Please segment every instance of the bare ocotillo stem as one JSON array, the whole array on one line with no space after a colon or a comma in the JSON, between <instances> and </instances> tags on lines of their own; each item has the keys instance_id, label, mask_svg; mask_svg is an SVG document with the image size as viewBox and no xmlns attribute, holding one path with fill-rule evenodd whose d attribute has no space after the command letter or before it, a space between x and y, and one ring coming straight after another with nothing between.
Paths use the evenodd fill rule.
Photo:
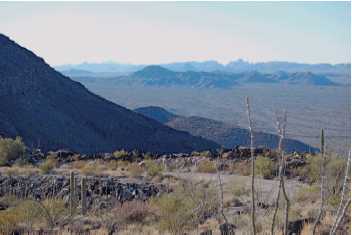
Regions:
<instances>
[{"instance_id":1,"label":"bare ocotillo stem","mask_svg":"<svg viewBox=\"0 0 352 235\"><path fill-rule=\"evenodd\" d=\"M343 207L342 211L341 212L340 216L337 217L335 226L332 234L335 234L336 232L336 230L340 224L345 214L348 207L349 207L351 203L351 199L350 197Z\"/></svg>"},{"instance_id":2,"label":"bare ocotillo stem","mask_svg":"<svg viewBox=\"0 0 352 235\"><path fill-rule=\"evenodd\" d=\"M324 211L325 191L325 167L326 163L325 154L325 144L324 129L322 129L321 132L321 147L320 151L321 153L320 172L320 201L321 199L320 205L319 212L317 217L315 221L313 226L312 233L313 235L316 233L316 229L318 224L319 223Z\"/></svg>"},{"instance_id":3,"label":"bare ocotillo stem","mask_svg":"<svg viewBox=\"0 0 352 235\"><path fill-rule=\"evenodd\" d=\"M350 172L351 152L350 152L348 156L347 162L346 165L345 174L342 191L341 193L341 197L339 206L337 210L336 217L335 221L331 229L329 234L332 235L336 233L336 230L345 213L345 209L347 205L348 208L350 202L347 201L346 205L345 203L345 207L343 204L345 200L346 192L347 189L349 184L348 183L349 176Z\"/></svg>"},{"instance_id":4,"label":"bare ocotillo stem","mask_svg":"<svg viewBox=\"0 0 352 235\"><path fill-rule=\"evenodd\" d=\"M222 156L223 152L223 150L221 149L218 156L217 163L217 168L216 166L218 179L219 188L219 192L220 208L220 212L226 224L226 226L228 225L228 221L226 215L225 217L224 208L224 199L223 186L221 177L220 168L219 170L220 164L220 160Z\"/></svg>"},{"instance_id":5,"label":"bare ocotillo stem","mask_svg":"<svg viewBox=\"0 0 352 235\"><path fill-rule=\"evenodd\" d=\"M251 162L251 218L252 230L252 234L255 235L256 233L255 214L255 190L254 186L255 174L255 164L254 147L254 143L253 126L253 122L250 107L249 97L247 95L246 100L246 104L247 114L249 126L250 142Z\"/></svg>"},{"instance_id":6,"label":"bare ocotillo stem","mask_svg":"<svg viewBox=\"0 0 352 235\"><path fill-rule=\"evenodd\" d=\"M74 215L75 205L75 180L74 173L72 170L70 173L70 201L69 199L70 203L70 215L72 216Z\"/></svg>"},{"instance_id":7,"label":"bare ocotillo stem","mask_svg":"<svg viewBox=\"0 0 352 235\"><path fill-rule=\"evenodd\" d=\"M81 203L82 215L85 215L86 213L86 208L87 204L86 199L86 193L87 189L86 184L86 178L82 177L81 180Z\"/></svg>"},{"instance_id":8,"label":"bare ocotillo stem","mask_svg":"<svg viewBox=\"0 0 352 235\"><path fill-rule=\"evenodd\" d=\"M286 203L285 213L284 228L284 235L286 235L288 230L288 215L289 211L290 203L287 193L286 193L284 177L284 171L285 161L283 147L283 141L285 137L285 136L287 117L286 111L284 111L283 118L281 118L277 117L277 129L279 137L278 150L278 151L280 155L279 178L278 192L277 195L275 202L275 209L271 227L271 234L274 235L274 233L276 218L279 206L279 202L281 190L282 190Z\"/></svg>"}]
</instances>

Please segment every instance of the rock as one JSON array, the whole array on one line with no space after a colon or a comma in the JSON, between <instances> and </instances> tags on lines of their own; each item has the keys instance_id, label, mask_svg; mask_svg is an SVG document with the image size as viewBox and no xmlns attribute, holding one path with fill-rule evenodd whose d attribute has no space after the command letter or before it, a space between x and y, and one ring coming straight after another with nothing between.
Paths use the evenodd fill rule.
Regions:
<instances>
[{"instance_id":1,"label":"rock","mask_svg":"<svg viewBox=\"0 0 352 235\"><path fill-rule=\"evenodd\" d=\"M155 185L147 183L124 183L120 182L118 177L92 177L87 177L87 201L89 206L96 208L104 208L116 201L122 202L132 200L147 200L149 197L156 196L161 192L166 192L166 186L160 185ZM55 197L62 198L65 202L69 202L69 177L52 175L13 176L8 176L0 175L0 197L9 194L22 198L25 197L37 200L42 200L46 198ZM80 177L76 175L76 192L77 198L80 198Z\"/></svg>"}]
</instances>

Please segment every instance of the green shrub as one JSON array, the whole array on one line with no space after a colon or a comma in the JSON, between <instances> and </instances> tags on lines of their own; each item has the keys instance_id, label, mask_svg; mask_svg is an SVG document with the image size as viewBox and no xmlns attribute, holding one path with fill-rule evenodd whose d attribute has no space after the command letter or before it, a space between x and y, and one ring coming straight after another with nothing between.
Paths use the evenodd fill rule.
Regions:
<instances>
[{"instance_id":1,"label":"green shrub","mask_svg":"<svg viewBox=\"0 0 352 235\"><path fill-rule=\"evenodd\" d=\"M217 213L218 209L218 203L216 191L213 186L207 188L202 185L186 184L178 188L172 193L164 194L160 197L151 199L151 205L157 209L157 213L159 217L159 229L162 233L166 231L174 235L183 234L187 231L193 229L198 225L205 222L206 218ZM202 204L202 207L198 206Z\"/></svg>"},{"instance_id":2,"label":"green shrub","mask_svg":"<svg viewBox=\"0 0 352 235\"><path fill-rule=\"evenodd\" d=\"M266 178L271 178L274 176L275 170L275 165L273 161L266 157L260 156L256 158L255 163L255 170L257 174L263 176L263 178L268 179Z\"/></svg>"},{"instance_id":3,"label":"green shrub","mask_svg":"<svg viewBox=\"0 0 352 235\"><path fill-rule=\"evenodd\" d=\"M17 159L24 159L26 150L26 146L25 145L20 137L16 137L15 139L7 138L0 138L0 166L3 165L7 164L11 161L13 161Z\"/></svg>"},{"instance_id":4,"label":"green shrub","mask_svg":"<svg viewBox=\"0 0 352 235\"><path fill-rule=\"evenodd\" d=\"M334 194L330 195L327 199L329 207L330 205L333 208L337 208L339 204L341 199L340 195Z\"/></svg>"},{"instance_id":5,"label":"green shrub","mask_svg":"<svg viewBox=\"0 0 352 235\"><path fill-rule=\"evenodd\" d=\"M197 166L197 171L201 173L215 173L217 172L216 165L213 161L207 160L202 160L204 161L200 161L198 167Z\"/></svg>"},{"instance_id":6,"label":"green shrub","mask_svg":"<svg viewBox=\"0 0 352 235\"><path fill-rule=\"evenodd\" d=\"M197 152L199 151L194 151L190 154L193 156L198 157L202 157L211 158L213 156L211 152L208 150L207 151Z\"/></svg>"},{"instance_id":7,"label":"green shrub","mask_svg":"<svg viewBox=\"0 0 352 235\"><path fill-rule=\"evenodd\" d=\"M129 153L127 151L123 150L118 150L117 152L116 150L113 154L114 157L118 159L124 158L128 157Z\"/></svg>"},{"instance_id":8,"label":"green shrub","mask_svg":"<svg viewBox=\"0 0 352 235\"><path fill-rule=\"evenodd\" d=\"M245 187L245 185L240 185L236 184L231 190L234 197L236 198L245 197L250 195L250 190Z\"/></svg>"},{"instance_id":9,"label":"green shrub","mask_svg":"<svg viewBox=\"0 0 352 235\"><path fill-rule=\"evenodd\" d=\"M154 162L156 161L150 160L145 160L145 164L147 172L147 175L153 177L159 175L161 175L163 171L163 166L161 164Z\"/></svg>"},{"instance_id":10,"label":"green shrub","mask_svg":"<svg viewBox=\"0 0 352 235\"><path fill-rule=\"evenodd\" d=\"M40 169L43 174L46 174L53 170L54 168L58 166L58 161L54 158L56 157L48 156L46 160L39 166Z\"/></svg>"}]
</instances>

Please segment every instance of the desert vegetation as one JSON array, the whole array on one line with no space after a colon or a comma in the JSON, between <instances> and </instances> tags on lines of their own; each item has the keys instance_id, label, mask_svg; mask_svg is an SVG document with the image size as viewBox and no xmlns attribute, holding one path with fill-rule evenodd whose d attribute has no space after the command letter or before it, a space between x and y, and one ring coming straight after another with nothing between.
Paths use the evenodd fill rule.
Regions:
<instances>
[{"instance_id":1,"label":"desert vegetation","mask_svg":"<svg viewBox=\"0 0 352 235\"><path fill-rule=\"evenodd\" d=\"M66 233L113 234L202 234L211 231L216 234L222 230L242 234L253 233L253 213L255 214L255 234L268 234L273 229L275 235L286 229L286 233L299 232L303 234L311 233L315 228L315 234L330 233L347 234L350 230L349 223L350 219L349 203L350 191L348 182L349 164L345 158L329 153L322 158L321 153L300 153L284 154L285 171L280 170L282 158L279 151L273 150L240 148L241 154L236 154L235 150L222 150L218 152L196 152L180 155L175 154L159 155L134 151L118 150L113 153L88 156L68 151L60 151L38 154L39 151L29 151L19 138L13 139L1 139L0 155L5 163L0 169L1 198L0 203L0 233L4 234L46 231ZM137 183L149 182L156 185L163 185L167 188L145 199L120 200L115 198L105 205L102 200L98 206L90 204L91 196L85 181L86 177L116 177L126 182ZM40 198L30 195L24 198L11 191L3 182L6 177L15 177L24 176L31 177L36 176L52 177L60 175L67 178L70 182L67 189L74 192L65 196L58 194ZM288 211L283 195L276 197L281 180L285 180L285 190L290 203ZM324 168L324 204L321 208L321 168L322 160ZM251 159L254 154L254 183L252 186ZM275 222L271 221L276 213ZM107 193L104 197L113 197Z\"/></svg>"}]
</instances>

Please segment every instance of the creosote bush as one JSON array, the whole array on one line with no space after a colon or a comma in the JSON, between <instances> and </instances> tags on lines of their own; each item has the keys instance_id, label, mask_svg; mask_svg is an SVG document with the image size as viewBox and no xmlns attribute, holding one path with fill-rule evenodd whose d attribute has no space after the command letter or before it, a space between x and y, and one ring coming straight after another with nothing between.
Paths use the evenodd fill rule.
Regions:
<instances>
[{"instance_id":1,"label":"creosote bush","mask_svg":"<svg viewBox=\"0 0 352 235\"><path fill-rule=\"evenodd\" d=\"M207 160L200 161L198 167L197 166L197 171L201 173L216 173L217 171L215 162L214 162L210 160L206 159Z\"/></svg>"},{"instance_id":2,"label":"creosote bush","mask_svg":"<svg viewBox=\"0 0 352 235\"><path fill-rule=\"evenodd\" d=\"M185 183L178 187L173 193L165 194L158 198L153 198L150 203L152 207L156 208L157 214L159 218L159 230L163 233L166 231L174 235L183 234L188 231L193 229L200 224L205 222L206 219L216 214L218 210L218 201L215 187L206 187L200 184L197 185L189 183Z\"/></svg>"},{"instance_id":3,"label":"creosote bush","mask_svg":"<svg viewBox=\"0 0 352 235\"><path fill-rule=\"evenodd\" d=\"M144 171L142 167L137 164L139 163L133 162L135 163L130 163L127 168L129 173L132 177L136 177L141 176L143 175Z\"/></svg>"},{"instance_id":4,"label":"creosote bush","mask_svg":"<svg viewBox=\"0 0 352 235\"><path fill-rule=\"evenodd\" d=\"M272 178L274 177L275 169L275 163L270 159L266 157L260 156L256 158L255 165L255 170L259 175L263 176L263 178L267 179Z\"/></svg>"},{"instance_id":5,"label":"creosote bush","mask_svg":"<svg viewBox=\"0 0 352 235\"><path fill-rule=\"evenodd\" d=\"M58 162L56 158L52 156L48 156L46 160L39 166L40 169L43 174L47 174L48 173L56 167L58 166Z\"/></svg>"},{"instance_id":6,"label":"creosote bush","mask_svg":"<svg viewBox=\"0 0 352 235\"><path fill-rule=\"evenodd\" d=\"M241 162L236 162L231 164L230 168L230 172L236 174L242 175L245 176L249 176L251 174L250 163L247 161L239 161Z\"/></svg>"},{"instance_id":7,"label":"creosote bush","mask_svg":"<svg viewBox=\"0 0 352 235\"><path fill-rule=\"evenodd\" d=\"M8 164L12 161L13 161L17 159L22 159L25 157L26 147L21 138L19 137L14 138L16 139L6 138L1 138L0 136L0 166Z\"/></svg>"},{"instance_id":8,"label":"creosote bush","mask_svg":"<svg viewBox=\"0 0 352 235\"><path fill-rule=\"evenodd\" d=\"M162 165L152 160L145 160L145 164L147 172L147 175L153 177L157 176L162 174L163 170L164 170Z\"/></svg>"},{"instance_id":9,"label":"creosote bush","mask_svg":"<svg viewBox=\"0 0 352 235\"><path fill-rule=\"evenodd\" d=\"M118 150L114 152L113 155L115 158L120 159L127 157L128 157L129 153L127 151L123 150Z\"/></svg>"}]
</instances>

